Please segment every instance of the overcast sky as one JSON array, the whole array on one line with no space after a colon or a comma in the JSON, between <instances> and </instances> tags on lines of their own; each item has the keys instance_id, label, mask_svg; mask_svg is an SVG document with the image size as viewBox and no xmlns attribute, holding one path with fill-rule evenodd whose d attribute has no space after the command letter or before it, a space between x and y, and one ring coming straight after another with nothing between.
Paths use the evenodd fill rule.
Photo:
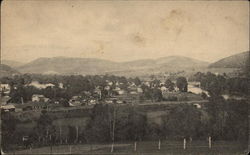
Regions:
<instances>
[{"instance_id":1,"label":"overcast sky","mask_svg":"<svg viewBox=\"0 0 250 155\"><path fill-rule=\"evenodd\" d=\"M217 1L183 1L179 2L167 1L159 1L155 2L145 1L138 1L134 2L122 1L117 2L111 1L99 2L101 1L80 1L32 0L18 1L10 0L3 2L1 12L1 43L2 41L1 50L2 59L14 60L24 62L28 62L39 57L54 57L59 56L91 58L99 58L117 61L126 61L139 59L163 57L173 55L178 55L190 57L212 62L224 57L249 50L249 2L245 1L225 1L221 2Z\"/></svg>"}]
</instances>

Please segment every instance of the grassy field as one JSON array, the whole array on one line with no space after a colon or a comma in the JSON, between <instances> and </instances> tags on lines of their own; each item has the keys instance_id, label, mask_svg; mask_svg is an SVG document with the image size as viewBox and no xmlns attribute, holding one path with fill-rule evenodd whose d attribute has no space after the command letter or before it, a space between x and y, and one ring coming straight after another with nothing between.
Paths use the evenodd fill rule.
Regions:
<instances>
[{"instance_id":1,"label":"grassy field","mask_svg":"<svg viewBox=\"0 0 250 155\"><path fill-rule=\"evenodd\" d=\"M185 155L183 154L192 155L245 155L247 151L247 143L246 145L236 142L221 141L217 141L212 143L212 147L210 150L206 141L193 141L192 143L188 142L185 150L183 149L183 145L182 141L162 141L161 145L161 149L158 149L158 141L148 141L146 142L137 142L137 150L135 151L133 142L123 143L119 143L115 144L113 153L110 152L111 148L111 144L94 144L92 145L86 144L68 145L52 146L52 154L138 154L143 155L143 154L176 155ZM15 154L50 154L51 150L50 147L40 147L42 148L37 148L25 150L16 151ZM13 152L9 154L13 154Z\"/></svg>"}]
</instances>

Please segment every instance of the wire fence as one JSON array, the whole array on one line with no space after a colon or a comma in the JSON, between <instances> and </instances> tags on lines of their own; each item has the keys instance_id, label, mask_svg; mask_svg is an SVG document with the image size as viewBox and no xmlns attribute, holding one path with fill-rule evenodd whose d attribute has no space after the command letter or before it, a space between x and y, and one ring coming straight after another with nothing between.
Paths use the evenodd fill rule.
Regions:
<instances>
[{"instance_id":1,"label":"wire fence","mask_svg":"<svg viewBox=\"0 0 250 155\"><path fill-rule=\"evenodd\" d=\"M180 141L169 141L166 140L162 141L144 141L138 142L116 143L113 146L113 152L111 148L112 144L86 144L64 145L50 146L37 148L33 148L11 152L14 154L167 154L174 154L172 155L179 154L206 154L235 155L240 155L247 154L248 150L247 149L247 144L245 145L242 143L234 141L212 141L211 143L208 141L184 141L186 140Z\"/></svg>"}]
</instances>

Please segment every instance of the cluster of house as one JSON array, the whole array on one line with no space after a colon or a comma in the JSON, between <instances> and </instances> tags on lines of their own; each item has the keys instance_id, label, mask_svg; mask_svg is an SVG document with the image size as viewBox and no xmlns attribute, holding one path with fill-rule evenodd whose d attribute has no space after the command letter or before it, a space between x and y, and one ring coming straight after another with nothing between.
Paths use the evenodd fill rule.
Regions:
<instances>
[{"instance_id":1,"label":"cluster of house","mask_svg":"<svg viewBox=\"0 0 250 155\"><path fill-rule=\"evenodd\" d=\"M137 85L133 82L129 82L125 89L122 82L112 82L107 80L104 89L108 92L108 96L106 93L104 101L103 99L101 103L111 104L118 103L116 104L131 103L138 103L140 97L143 93L143 89L142 89L141 85ZM1 84L0 91L4 93L4 97L0 97L4 100L0 109L9 110L20 107L24 110L31 109L43 109L48 108L51 104L50 100L43 95L39 94L33 94L32 98L32 102L23 104L4 104L9 99L8 95L10 91L10 86L7 84ZM100 86L97 86L94 91L94 95L89 92L87 90L83 96L79 95L73 96L68 102L68 106L72 107L90 105L98 104L102 98L103 94L102 95L102 90ZM151 81L143 81L142 84L147 86L150 88L155 88L160 89L163 94L167 94L170 90L164 85L166 84L162 82L155 84ZM195 94L199 94L204 93L208 95L208 93L200 88L200 83L196 82L189 82L188 87L188 91ZM26 86L33 86L39 89L44 89L48 87L53 87L56 85L49 83L45 84L41 84L37 81L33 81ZM53 101L54 105L59 105L59 101ZM179 88L175 87L172 91L177 92ZM63 84L59 82L59 87L63 89Z\"/></svg>"},{"instance_id":2,"label":"cluster of house","mask_svg":"<svg viewBox=\"0 0 250 155\"><path fill-rule=\"evenodd\" d=\"M47 98L43 95L37 94L33 94L30 103L24 103L20 104L10 103L9 102L11 98L9 96L10 92L10 88L11 89L9 84L0 84L1 102L1 110L4 111L13 111L17 112L20 111L44 109L48 109L49 105L48 103L49 99L50 98ZM39 82L35 81L34 81L29 84L25 85L28 86L33 86L39 89L44 89L48 87L53 87L56 85L50 84L52 83L44 84L40 84ZM15 86L14 89L16 89ZM37 104L34 104L35 103Z\"/></svg>"},{"instance_id":3,"label":"cluster of house","mask_svg":"<svg viewBox=\"0 0 250 155\"><path fill-rule=\"evenodd\" d=\"M108 94L105 95L105 99L100 102L107 104L112 104L116 103L119 104L128 103L132 103L138 101L139 97L139 95L143 93L143 91L141 87L139 86L137 86L133 83L132 82L127 85L129 86L124 89L120 86L124 84L121 82L117 82L115 83L107 80L106 82L107 84L103 89L107 91ZM93 94L92 94L89 92L85 92L85 96L88 96L87 99L85 97L81 96L73 96L69 101L69 106L73 106L90 105L98 104L101 98L102 99L104 95L103 93L102 95L102 88L99 86L98 85L95 89Z\"/></svg>"},{"instance_id":4,"label":"cluster of house","mask_svg":"<svg viewBox=\"0 0 250 155\"><path fill-rule=\"evenodd\" d=\"M128 82L128 87L127 85L126 89L121 89L123 88L119 86L124 84L122 83L115 83L115 89L112 90L117 93L114 94L116 95L112 95L104 101L107 103L116 103L120 104L125 103L135 103L139 100L139 96L142 95L143 91L143 90L140 85L137 85L133 82ZM108 83L111 84L113 83Z\"/></svg>"},{"instance_id":5,"label":"cluster of house","mask_svg":"<svg viewBox=\"0 0 250 155\"><path fill-rule=\"evenodd\" d=\"M50 104L48 101L50 100L42 95L35 94L32 96L32 100L31 102L19 104L15 103L9 103L9 102L11 98L8 96L1 96L0 100L1 104L1 110L5 112L14 111L12 112L17 112L30 110L34 110L51 109L51 107L53 107L58 106L54 104Z\"/></svg>"}]
</instances>

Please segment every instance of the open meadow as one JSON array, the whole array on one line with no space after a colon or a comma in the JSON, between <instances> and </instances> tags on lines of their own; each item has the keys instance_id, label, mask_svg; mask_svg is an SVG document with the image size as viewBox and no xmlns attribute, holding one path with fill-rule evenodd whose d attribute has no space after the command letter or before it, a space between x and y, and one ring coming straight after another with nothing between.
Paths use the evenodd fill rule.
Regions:
<instances>
[{"instance_id":1,"label":"open meadow","mask_svg":"<svg viewBox=\"0 0 250 155\"><path fill-rule=\"evenodd\" d=\"M159 150L159 141L143 141L136 143L136 151L135 148L135 142L119 143L114 144L114 151L115 152L111 153L111 144L82 144L62 145L52 146L52 152L50 146L30 149L21 150L14 152L10 152L7 154L67 154L124 154L149 154L170 155L182 155L186 154L191 155L245 155L247 151L247 144L243 144L235 141L234 142L230 141L218 141L212 142L211 150L207 141L197 141L187 142L186 149L184 150L182 141L161 141L161 145Z\"/></svg>"}]
</instances>

